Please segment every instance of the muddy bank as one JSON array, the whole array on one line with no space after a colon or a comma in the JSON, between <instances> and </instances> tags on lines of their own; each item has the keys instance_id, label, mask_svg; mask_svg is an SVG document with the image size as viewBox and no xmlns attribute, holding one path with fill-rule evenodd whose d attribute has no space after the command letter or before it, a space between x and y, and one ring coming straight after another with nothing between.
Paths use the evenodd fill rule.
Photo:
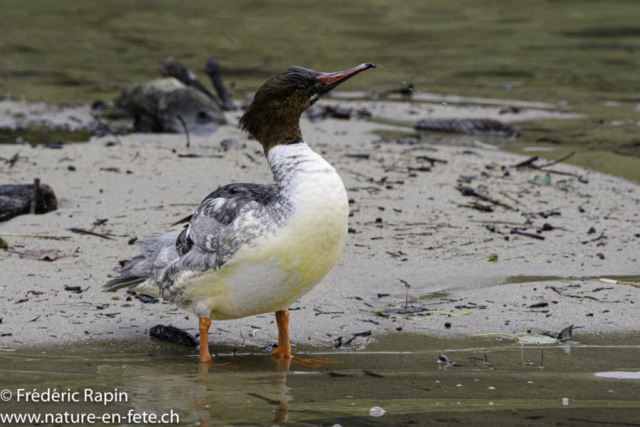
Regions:
<instances>
[{"instance_id":1,"label":"muddy bank","mask_svg":"<svg viewBox=\"0 0 640 427\"><path fill-rule=\"evenodd\" d=\"M637 288L599 283L596 277L638 274L640 187L627 181L560 163L550 168L562 174L513 167L527 158L503 152L471 139L467 147L381 139L377 134L404 128L372 121L330 119L313 123L303 118L302 126L306 140L338 169L352 200L348 245L335 268L315 290L290 308L293 343L333 344L337 336L347 340L354 333L372 330L371 340L383 333L415 333L448 336L495 332L519 335L526 330L559 330L572 323L587 332L633 331L637 326ZM123 292L108 295L100 290L119 262L138 253L131 240L156 231L179 233L168 225L187 214L213 189L230 182L271 182L271 174L258 145L232 126L223 126L209 137L192 136L190 149L185 148L185 135L132 134L121 137L122 146L109 135L87 144L65 145L61 150L0 145L0 157L9 158L21 151L12 169L2 164L0 175L5 183L31 182L37 176L54 188L59 200L57 211L42 216L23 215L0 225L3 234L58 236L60 241L4 235L10 250L0 253L6 266L0 297L0 346L7 349L35 343L85 341L100 339L146 340L150 328L158 324L172 325L196 333L196 318L163 302L147 303ZM272 314L219 323L212 327L211 342L264 347L275 341L277 332ZM410 285L408 306L463 315L452 317L441 315L382 318L373 312L403 308L407 302L405 282ZM48 263L19 256L29 250L56 250L62 257ZM554 280L517 283L505 279L514 276L557 276ZM70 232L73 227L90 230L110 238ZM467 194L456 187L467 187L493 201ZM229 113L228 121L235 124L237 117ZM530 307L543 301L547 307Z\"/></svg>"}]
</instances>

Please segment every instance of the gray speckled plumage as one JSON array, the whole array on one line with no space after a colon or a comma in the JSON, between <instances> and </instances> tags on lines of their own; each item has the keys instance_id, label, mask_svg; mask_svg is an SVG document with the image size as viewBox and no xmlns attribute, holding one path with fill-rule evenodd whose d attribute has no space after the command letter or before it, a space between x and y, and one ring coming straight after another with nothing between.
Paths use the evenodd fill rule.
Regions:
<instances>
[{"instance_id":1,"label":"gray speckled plumage","mask_svg":"<svg viewBox=\"0 0 640 427\"><path fill-rule=\"evenodd\" d=\"M180 222L190 222L177 239L167 234L155 233L137 242L141 247L143 253L135 257L122 270L120 276L108 282L105 286L106 290L111 291L139 284L151 278L159 286L159 294L168 300L173 300L177 291L173 286L173 279L182 272L201 272L209 270L218 270L242 245L250 245L253 240L276 230L286 217L290 209L285 197L278 190L277 184L267 185L238 183L222 187L208 195L194 212Z\"/></svg>"}]
</instances>

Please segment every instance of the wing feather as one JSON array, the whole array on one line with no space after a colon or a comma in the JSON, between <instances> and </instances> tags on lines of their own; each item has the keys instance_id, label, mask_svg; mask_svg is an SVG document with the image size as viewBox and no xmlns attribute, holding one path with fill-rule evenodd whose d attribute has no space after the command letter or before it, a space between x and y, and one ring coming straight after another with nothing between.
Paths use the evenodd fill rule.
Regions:
<instances>
[{"instance_id":1,"label":"wing feather","mask_svg":"<svg viewBox=\"0 0 640 427\"><path fill-rule=\"evenodd\" d=\"M272 221L269 208L278 197L277 185L241 184L230 184L219 189L208 195L188 219L188 224L176 240L176 249L180 257L165 272L163 280L168 286L179 274L187 272L199 272L213 269L217 270L225 264L242 245L247 244L264 233Z\"/></svg>"}]
</instances>

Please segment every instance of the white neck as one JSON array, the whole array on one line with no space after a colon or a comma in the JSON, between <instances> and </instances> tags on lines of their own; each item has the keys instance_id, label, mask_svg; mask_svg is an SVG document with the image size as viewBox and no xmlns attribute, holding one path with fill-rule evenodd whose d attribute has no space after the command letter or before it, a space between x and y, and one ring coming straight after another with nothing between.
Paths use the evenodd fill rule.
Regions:
<instances>
[{"instance_id":1,"label":"white neck","mask_svg":"<svg viewBox=\"0 0 640 427\"><path fill-rule=\"evenodd\" d=\"M269 150L267 154L267 159L274 175L274 179L279 186L287 188L295 187L296 182L309 179L313 179L313 175L321 173L328 173L337 174L336 170L325 160L321 156L310 149L306 142L286 145L279 145Z\"/></svg>"}]
</instances>

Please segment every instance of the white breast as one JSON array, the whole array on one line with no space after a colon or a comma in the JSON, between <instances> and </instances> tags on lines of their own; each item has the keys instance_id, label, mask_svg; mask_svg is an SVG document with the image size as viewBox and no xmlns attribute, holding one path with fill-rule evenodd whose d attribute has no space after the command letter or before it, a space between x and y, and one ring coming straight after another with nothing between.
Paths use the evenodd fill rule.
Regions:
<instances>
[{"instance_id":1,"label":"white breast","mask_svg":"<svg viewBox=\"0 0 640 427\"><path fill-rule=\"evenodd\" d=\"M346 191L339 176L333 167L303 143L290 145L282 145L269 150L268 159L284 200L291 205L292 209L284 224L277 232L259 240L255 245L239 250L233 258L217 272L204 276L192 294L194 303L193 310L199 315L208 311L211 319L225 319L242 317L285 309L293 302L311 290L333 267L344 247L346 241L349 209Z\"/></svg>"}]
</instances>

